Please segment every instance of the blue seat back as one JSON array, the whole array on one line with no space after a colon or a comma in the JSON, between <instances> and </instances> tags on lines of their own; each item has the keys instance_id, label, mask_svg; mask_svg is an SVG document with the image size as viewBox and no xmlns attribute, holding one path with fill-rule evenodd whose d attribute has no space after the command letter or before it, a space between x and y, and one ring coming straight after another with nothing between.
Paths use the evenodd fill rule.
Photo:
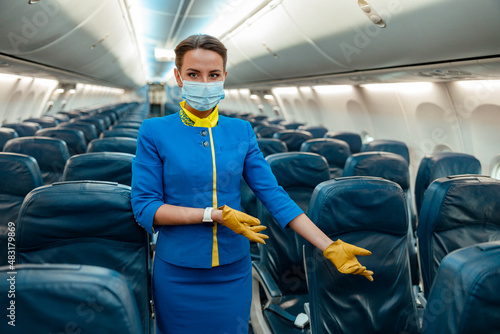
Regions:
<instances>
[{"instance_id":1,"label":"blue seat back","mask_svg":"<svg viewBox=\"0 0 500 334\"><path fill-rule=\"evenodd\" d=\"M345 242L370 250L372 255L358 258L359 262L368 269L374 271L374 281L370 282L363 276L342 274L323 256L322 252L310 244L306 245L306 266L308 280L312 333L417 333L417 313L411 281L408 254L408 241L407 237L408 225L404 193L399 185L393 182L379 178L365 177L349 177L330 180L317 186L311 199L308 215L319 228L333 240L341 239Z\"/></svg>"},{"instance_id":2,"label":"blue seat back","mask_svg":"<svg viewBox=\"0 0 500 334\"><path fill-rule=\"evenodd\" d=\"M101 118L89 116L85 117L81 117L77 119L72 120L69 122L81 122L93 124L96 128L97 132L97 135L99 135L107 128L106 125L105 120Z\"/></svg>"},{"instance_id":3,"label":"blue seat back","mask_svg":"<svg viewBox=\"0 0 500 334\"><path fill-rule=\"evenodd\" d=\"M278 125L259 125L254 128L254 132L260 137L258 138L273 138L274 133L281 131L286 130L286 128L282 126Z\"/></svg>"},{"instance_id":4,"label":"blue seat back","mask_svg":"<svg viewBox=\"0 0 500 334\"><path fill-rule=\"evenodd\" d=\"M14 129L10 128L8 128L0 127L0 151L3 151L4 146L8 140L19 137L17 133Z\"/></svg>"},{"instance_id":5,"label":"blue seat back","mask_svg":"<svg viewBox=\"0 0 500 334\"><path fill-rule=\"evenodd\" d=\"M286 143L278 139L270 138L258 138L257 141L259 148L265 157L266 157L271 154L287 152L288 150Z\"/></svg>"},{"instance_id":6,"label":"blue seat back","mask_svg":"<svg viewBox=\"0 0 500 334\"><path fill-rule=\"evenodd\" d=\"M258 215L262 224L268 227L266 231L270 237L264 246L259 245L261 257L261 266L270 273L284 294L299 294L307 292L303 262L303 252L302 247L306 241L291 229L287 228L283 229L274 219L262 203L258 200ZM307 213L310 198L316 185L329 179L329 169L325 158L317 154L301 152L289 152L270 155L266 158L279 184L303 211Z\"/></svg>"},{"instance_id":7,"label":"blue seat back","mask_svg":"<svg viewBox=\"0 0 500 334\"><path fill-rule=\"evenodd\" d=\"M22 122L31 122L39 124L42 128L47 128L54 127L60 122L56 118L48 116L44 117L27 119Z\"/></svg>"},{"instance_id":8,"label":"blue seat back","mask_svg":"<svg viewBox=\"0 0 500 334\"><path fill-rule=\"evenodd\" d=\"M360 135L356 133L350 132L327 132L324 137L326 138L330 138L342 140L348 143L350 150L351 154L359 153L361 149L362 145L362 140Z\"/></svg>"},{"instance_id":9,"label":"blue seat back","mask_svg":"<svg viewBox=\"0 0 500 334\"><path fill-rule=\"evenodd\" d=\"M18 213L25 196L33 189L43 185L43 181L41 172L35 159L29 156L21 154L0 152L0 175L2 175L2 180L0 183L0 249L5 250L0 256L0 266L7 265L8 255L7 248L8 242L9 222L16 223L18 218Z\"/></svg>"},{"instance_id":10,"label":"blue seat back","mask_svg":"<svg viewBox=\"0 0 500 334\"><path fill-rule=\"evenodd\" d=\"M40 168L44 182L44 184L50 184L61 180L62 175L66 162L70 156L66 143L60 139L40 137L22 137L13 139L7 142L4 148L4 152L10 152L24 154L31 156L35 158Z\"/></svg>"},{"instance_id":11,"label":"blue seat back","mask_svg":"<svg viewBox=\"0 0 500 334\"><path fill-rule=\"evenodd\" d=\"M330 178L340 177L341 176L347 159L350 155L350 149L348 145L345 141L335 139L327 138L322 138L320 139L312 139L305 142L301 145L301 151L306 152L316 153L321 155L325 157L329 165L330 171Z\"/></svg>"},{"instance_id":12,"label":"blue seat back","mask_svg":"<svg viewBox=\"0 0 500 334\"><path fill-rule=\"evenodd\" d=\"M419 218L417 231L420 263L425 296L428 296L439 265L445 256L455 250L461 248L479 243L500 240L500 181L486 176L469 175L471 176L452 176L438 179L431 184L426 192Z\"/></svg>"},{"instance_id":13,"label":"blue seat back","mask_svg":"<svg viewBox=\"0 0 500 334\"><path fill-rule=\"evenodd\" d=\"M137 130L130 128L116 128L114 126L112 130L106 130L101 133L100 138L113 137L127 137L136 139L138 136L138 130Z\"/></svg>"},{"instance_id":14,"label":"blue seat back","mask_svg":"<svg viewBox=\"0 0 500 334\"><path fill-rule=\"evenodd\" d=\"M95 139L90 142L87 148L87 153L94 152L120 152L127 153L135 155L137 146L137 140L133 138L123 137L107 137L105 138Z\"/></svg>"},{"instance_id":15,"label":"blue seat back","mask_svg":"<svg viewBox=\"0 0 500 334\"><path fill-rule=\"evenodd\" d=\"M301 130L306 131L312 134L313 136L313 138L323 138L324 136L328 131L328 129L322 126L311 126L303 125L298 127L298 130Z\"/></svg>"},{"instance_id":16,"label":"blue seat back","mask_svg":"<svg viewBox=\"0 0 500 334\"><path fill-rule=\"evenodd\" d=\"M361 152L365 152L378 151L394 153L401 155L410 165L410 160L409 151L407 146L404 142L393 140L375 140L364 144L361 148Z\"/></svg>"},{"instance_id":17,"label":"blue seat back","mask_svg":"<svg viewBox=\"0 0 500 334\"><path fill-rule=\"evenodd\" d=\"M31 264L27 265L16 265L15 279L12 281L9 267L0 268L0 302L7 307L13 300L15 318L5 317L0 323L0 332L13 334L42 333L110 333L136 334L143 332L141 321L134 296L126 279L116 271L105 268L90 266L53 264L38 265ZM13 281L15 285L15 297L9 297ZM15 326L9 324L13 319Z\"/></svg>"},{"instance_id":18,"label":"blue seat back","mask_svg":"<svg viewBox=\"0 0 500 334\"><path fill-rule=\"evenodd\" d=\"M95 180L115 182L131 186L132 171L131 168L134 155L126 153L112 152L95 152L72 156L67 162L63 174L62 181L91 180Z\"/></svg>"},{"instance_id":19,"label":"blue seat back","mask_svg":"<svg viewBox=\"0 0 500 334\"><path fill-rule=\"evenodd\" d=\"M61 128L54 127L50 128L47 128L40 130L35 133L35 136L44 137L54 138L62 140L66 143L70 156L85 153L87 148L87 145L83 131L77 129Z\"/></svg>"},{"instance_id":20,"label":"blue seat back","mask_svg":"<svg viewBox=\"0 0 500 334\"><path fill-rule=\"evenodd\" d=\"M43 128L37 123L31 122L25 122L21 123L11 123L2 125L2 127L10 128L15 130L17 133L19 137L21 137L34 136L35 132Z\"/></svg>"},{"instance_id":21,"label":"blue seat back","mask_svg":"<svg viewBox=\"0 0 500 334\"><path fill-rule=\"evenodd\" d=\"M286 143L289 152L296 152L300 151L300 148L303 143L308 140L313 139L312 135L308 132L299 130L284 130L274 134L273 137L274 139L278 139Z\"/></svg>"},{"instance_id":22,"label":"blue seat back","mask_svg":"<svg viewBox=\"0 0 500 334\"><path fill-rule=\"evenodd\" d=\"M500 241L483 243L454 251L444 258L438 271L435 282L429 296L423 319L423 334L470 334L479 333L492 334L500 332L500 297L498 290L500 283Z\"/></svg>"},{"instance_id":23,"label":"blue seat back","mask_svg":"<svg viewBox=\"0 0 500 334\"><path fill-rule=\"evenodd\" d=\"M287 129L294 130L298 129L300 126L304 126L305 124L306 123L299 122L289 121L291 122L286 121L282 121L282 122L278 123L283 126Z\"/></svg>"},{"instance_id":24,"label":"blue seat back","mask_svg":"<svg viewBox=\"0 0 500 334\"><path fill-rule=\"evenodd\" d=\"M471 155L467 154L451 152L442 152L425 156L420 162L415 185L415 198L417 213L420 212L425 192L429 185L436 179L453 175L468 174L481 174L481 165L478 159Z\"/></svg>"},{"instance_id":25,"label":"blue seat back","mask_svg":"<svg viewBox=\"0 0 500 334\"><path fill-rule=\"evenodd\" d=\"M74 122L72 123L67 123L59 124L58 127L63 128L67 128L81 130L84 134L87 144L94 139L98 138L97 130L94 124L89 123L85 122Z\"/></svg>"},{"instance_id":26,"label":"blue seat back","mask_svg":"<svg viewBox=\"0 0 500 334\"><path fill-rule=\"evenodd\" d=\"M149 297L150 291L148 242L146 232L135 221L130 202L130 187L110 182L89 181L60 182L53 185L36 188L27 195L20 210L17 228L17 263L58 263L92 265L116 270L128 280L136 299L145 332L149 332Z\"/></svg>"}]
</instances>

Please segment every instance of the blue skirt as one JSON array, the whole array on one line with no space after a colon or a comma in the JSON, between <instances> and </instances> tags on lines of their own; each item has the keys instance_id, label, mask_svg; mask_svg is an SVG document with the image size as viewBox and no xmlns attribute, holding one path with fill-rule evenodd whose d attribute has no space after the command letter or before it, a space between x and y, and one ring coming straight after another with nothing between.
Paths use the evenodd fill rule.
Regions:
<instances>
[{"instance_id":1,"label":"blue skirt","mask_svg":"<svg viewBox=\"0 0 500 334\"><path fill-rule=\"evenodd\" d=\"M233 263L212 268L206 269L180 267L168 263L156 256L154 261L153 284L153 292L158 334L248 334L252 289L251 264L250 256L245 256L244 258Z\"/></svg>"}]
</instances>

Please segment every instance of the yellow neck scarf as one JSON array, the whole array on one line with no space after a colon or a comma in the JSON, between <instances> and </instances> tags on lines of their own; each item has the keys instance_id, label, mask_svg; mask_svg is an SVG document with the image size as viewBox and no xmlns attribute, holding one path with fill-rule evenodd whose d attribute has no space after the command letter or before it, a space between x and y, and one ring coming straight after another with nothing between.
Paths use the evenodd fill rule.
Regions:
<instances>
[{"instance_id":1,"label":"yellow neck scarf","mask_svg":"<svg viewBox=\"0 0 500 334\"><path fill-rule=\"evenodd\" d=\"M185 108L186 101L183 101L179 103L182 109L190 119L194 122L193 126L198 127L204 127L211 128L216 126L218 122L218 104L211 113L205 118L200 118L196 116Z\"/></svg>"}]
</instances>

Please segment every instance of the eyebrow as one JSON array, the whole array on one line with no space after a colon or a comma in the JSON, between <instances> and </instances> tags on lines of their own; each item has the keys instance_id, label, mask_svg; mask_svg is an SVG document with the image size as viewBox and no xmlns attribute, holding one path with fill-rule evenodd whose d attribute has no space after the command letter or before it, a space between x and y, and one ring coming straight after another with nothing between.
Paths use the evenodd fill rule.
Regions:
<instances>
[{"instance_id":1,"label":"eyebrow","mask_svg":"<svg viewBox=\"0 0 500 334\"><path fill-rule=\"evenodd\" d=\"M192 68L187 68L186 71L191 71L200 73L200 71L196 69ZM217 69L209 71L209 73L218 72L222 72L221 70Z\"/></svg>"}]
</instances>

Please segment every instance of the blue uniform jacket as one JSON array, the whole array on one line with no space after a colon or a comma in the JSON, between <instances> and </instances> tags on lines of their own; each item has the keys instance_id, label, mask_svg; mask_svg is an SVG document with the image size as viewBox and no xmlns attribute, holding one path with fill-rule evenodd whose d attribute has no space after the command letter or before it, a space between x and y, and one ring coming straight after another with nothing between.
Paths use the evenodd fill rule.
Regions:
<instances>
[{"instance_id":1,"label":"blue uniform jacket","mask_svg":"<svg viewBox=\"0 0 500 334\"><path fill-rule=\"evenodd\" d=\"M212 128L213 143L211 143L208 128L187 126L182 121L178 113L162 117L145 120L139 131L137 150L132 167L133 172L131 202L136 219L148 232L153 233L153 219L156 211L164 203L181 206L199 208L211 207L213 203L213 175L212 144L215 153L217 206L227 205L234 209L241 210L240 188L242 175L251 188L281 226L285 227L289 222L303 212L277 183L269 165L258 148L256 137L249 122L240 119L219 116L218 125ZM212 253L214 246L213 223L199 223L201 224L161 226L154 225L154 231L159 230L156 251L156 256L171 264L194 268L212 268ZM249 253L249 239L236 233L219 223L216 230L219 265L232 263L242 258Z\"/></svg>"}]
</instances>

